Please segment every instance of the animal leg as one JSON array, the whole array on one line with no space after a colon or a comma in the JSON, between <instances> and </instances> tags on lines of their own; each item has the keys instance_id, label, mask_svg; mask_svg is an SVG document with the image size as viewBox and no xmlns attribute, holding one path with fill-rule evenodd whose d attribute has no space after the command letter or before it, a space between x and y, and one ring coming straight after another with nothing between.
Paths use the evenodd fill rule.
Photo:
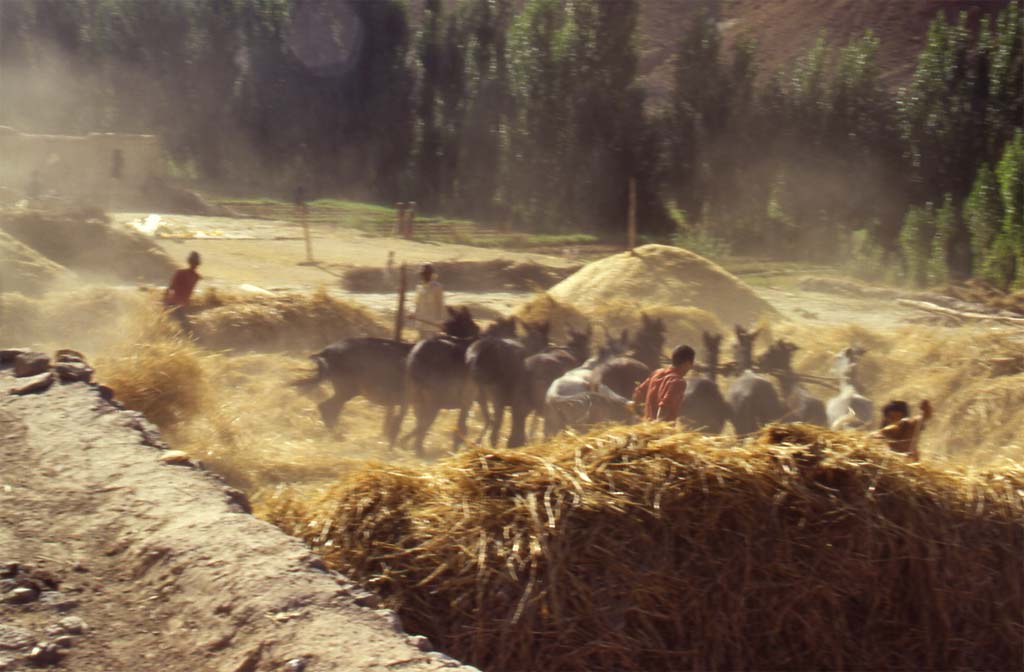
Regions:
<instances>
[{"instance_id":1,"label":"animal leg","mask_svg":"<svg viewBox=\"0 0 1024 672\"><path fill-rule=\"evenodd\" d=\"M455 452L464 441L468 430L467 423L469 411L471 406L471 402L463 405L459 410L458 422L453 437L452 451Z\"/></svg>"},{"instance_id":2,"label":"animal leg","mask_svg":"<svg viewBox=\"0 0 1024 672\"><path fill-rule=\"evenodd\" d=\"M476 441L478 443L482 443L488 429L492 427L493 419L490 410L490 402L487 393L482 389L477 400L481 414L484 420L484 423L479 436Z\"/></svg>"},{"instance_id":3,"label":"animal leg","mask_svg":"<svg viewBox=\"0 0 1024 672\"><path fill-rule=\"evenodd\" d=\"M424 457L424 446L425 438L429 430L436 418L440 409L436 404L418 404L415 408L416 419L415 440L415 448L417 456Z\"/></svg>"},{"instance_id":4,"label":"animal leg","mask_svg":"<svg viewBox=\"0 0 1024 672\"><path fill-rule=\"evenodd\" d=\"M321 417L325 425L329 428L334 428L344 406L349 400L355 396L352 394L344 395L336 391L335 395L319 404L318 406Z\"/></svg>"},{"instance_id":5,"label":"animal leg","mask_svg":"<svg viewBox=\"0 0 1024 672\"><path fill-rule=\"evenodd\" d=\"M527 441L525 430L526 422L526 417L529 413L529 409L519 405L513 405L511 411L511 421L512 425L510 434L507 445L510 448L520 447L525 445Z\"/></svg>"},{"instance_id":6,"label":"animal leg","mask_svg":"<svg viewBox=\"0 0 1024 672\"><path fill-rule=\"evenodd\" d=\"M505 411L505 401L500 399L495 401L494 418L492 424L490 441L491 443L491 447L497 447L500 439L501 432Z\"/></svg>"}]
</instances>

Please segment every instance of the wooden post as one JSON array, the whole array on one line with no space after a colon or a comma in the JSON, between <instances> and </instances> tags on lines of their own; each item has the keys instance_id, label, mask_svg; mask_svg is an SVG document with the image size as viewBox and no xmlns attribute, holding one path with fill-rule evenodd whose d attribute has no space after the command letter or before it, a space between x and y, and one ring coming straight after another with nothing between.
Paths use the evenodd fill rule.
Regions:
<instances>
[{"instance_id":1,"label":"wooden post","mask_svg":"<svg viewBox=\"0 0 1024 672\"><path fill-rule=\"evenodd\" d=\"M406 228L404 237L407 239L411 239L414 234L414 228L416 212L416 201L409 201L406 216Z\"/></svg>"},{"instance_id":2,"label":"wooden post","mask_svg":"<svg viewBox=\"0 0 1024 672\"><path fill-rule=\"evenodd\" d=\"M398 295L398 310L396 315L394 339L397 342L401 342L404 323L405 307L407 283L406 276L406 265L403 263L400 268Z\"/></svg>"},{"instance_id":3,"label":"wooden post","mask_svg":"<svg viewBox=\"0 0 1024 672\"><path fill-rule=\"evenodd\" d=\"M632 253L636 245L636 203L637 199L636 188L636 178L632 176L629 180L628 232L628 250Z\"/></svg>"},{"instance_id":4,"label":"wooden post","mask_svg":"<svg viewBox=\"0 0 1024 672\"><path fill-rule=\"evenodd\" d=\"M300 215L304 234L306 254L306 265L311 265L315 264L312 253L311 240L307 216L307 209L304 203L300 207Z\"/></svg>"},{"instance_id":5,"label":"wooden post","mask_svg":"<svg viewBox=\"0 0 1024 672\"><path fill-rule=\"evenodd\" d=\"M396 205L397 219L393 235L396 237L404 235L405 220L406 204L403 202L397 202Z\"/></svg>"}]
</instances>

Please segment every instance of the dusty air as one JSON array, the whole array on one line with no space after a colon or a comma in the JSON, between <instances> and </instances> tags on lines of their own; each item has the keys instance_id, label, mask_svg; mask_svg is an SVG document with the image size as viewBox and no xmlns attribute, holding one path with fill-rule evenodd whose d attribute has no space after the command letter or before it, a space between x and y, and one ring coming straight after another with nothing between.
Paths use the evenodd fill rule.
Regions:
<instances>
[{"instance_id":1,"label":"dusty air","mask_svg":"<svg viewBox=\"0 0 1024 672\"><path fill-rule=\"evenodd\" d=\"M401 670L564 671L1019 669L1024 653L1024 28L1017 0L258 0L0 0L0 671L40 669L122 672L303 672Z\"/></svg>"}]
</instances>

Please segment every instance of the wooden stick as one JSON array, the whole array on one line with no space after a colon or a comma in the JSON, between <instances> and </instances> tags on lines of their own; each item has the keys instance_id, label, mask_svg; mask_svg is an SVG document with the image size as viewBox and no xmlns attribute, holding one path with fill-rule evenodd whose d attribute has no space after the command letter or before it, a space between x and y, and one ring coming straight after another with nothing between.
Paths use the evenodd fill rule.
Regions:
<instances>
[{"instance_id":1,"label":"wooden stick","mask_svg":"<svg viewBox=\"0 0 1024 672\"><path fill-rule=\"evenodd\" d=\"M305 204L300 204L301 214L300 212L301 218L305 242L306 254L306 259L307 263L312 264L314 260L312 254L311 240L307 216L307 209Z\"/></svg>"},{"instance_id":2,"label":"wooden stick","mask_svg":"<svg viewBox=\"0 0 1024 672\"><path fill-rule=\"evenodd\" d=\"M897 299L898 304L961 321L992 321L1015 326L1024 326L1024 318L1018 318L974 312L958 311L929 302L906 299Z\"/></svg>"},{"instance_id":3,"label":"wooden stick","mask_svg":"<svg viewBox=\"0 0 1024 672\"><path fill-rule=\"evenodd\" d=\"M398 291L398 310L396 315L394 339L397 342L401 342L404 322L407 282L406 277L406 265L403 263L400 268L399 284Z\"/></svg>"},{"instance_id":4,"label":"wooden stick","mask_svg":"<svg viewBox=\"0 0 1024 672\"><path fill-rule=\"evenodd\" d=\"M628 226L627 234L628 238L628 250L632 253L636 245L636 209L637 203L636 180L635 176L629 179L629 193Z\"/></svg>"}]
</instances>

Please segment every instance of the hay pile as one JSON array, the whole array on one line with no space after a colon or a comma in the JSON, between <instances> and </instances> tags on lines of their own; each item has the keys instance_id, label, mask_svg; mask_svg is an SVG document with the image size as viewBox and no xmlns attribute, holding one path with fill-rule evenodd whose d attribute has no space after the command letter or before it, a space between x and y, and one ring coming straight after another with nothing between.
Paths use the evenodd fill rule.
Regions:
<instances>
[{"instance_id":1,"label":"hay pile","mask_svg":"<svg viewBox=\"0 0 1024 672\"><path fill-rule=\"evenodd\" d=\"M533 324L540 324L546 322L550 325L550 336L555 343L565 343L568 339L569 330L585 331L591 321L580 311L568 303L557 301L547 293L538 293L533 297L521 304L513 311L513 315L523 322Z\"/></svg>"},{"instance_id":2,"label":"hay pile","mask_svg":"<svg viewBox=\"0 0 1024 672\"><path fill-rule=\"evenodd\" d=\"M44 256L74 271L109 280L166 284L177 265L148 237L126 226L113 223L99 210L81 210L58 213L35 211L3 212L0 216L0 229Z\"/></svg>"},{"instance_id":3,"label":"hay pile","mask_svg":"<svg viewBox=\"0 0 1024 672\"><path fill-rule=\"evenodd\" d=\"M284 493L260 503L260 514L309 542L333 566L377 589L398 610L408 630L425 634L450 654L486 670L871 669L1011 669L1024 656L1024 600L1020 564L1024 543L1024 471L1018 465L980 474L910 465L899 456L856 437L794 426L770 427L752 444L671 432L668 428L643 425L516 451L471 449L423 471L379 466L354 474L313 501Z\"/></svg>"},{"instance_id":4,"label":"hay pile","mask_svg":"<svg viewBox=\"0 0 1024 672\"><path fill-rule=\"evenodd\" d=\"M71 273L65 268L0 230L0 292L18 292L30 295L38 295L57 284L71 279Z\"/></svg>"},{"instance_id":5,"label":"hay pile","mask_svg":"<svg viewBox=\"0 0 1024 672\"><path fill-rule=\"evenodd\" d=\"M197 311L192 318L196 337L203 346L218 349L270 349L293 348L317 349L342 338L358 336L386 336L391 332L367 309L354 303L332 297L324 289L311 294L287 293L271 296L255 294L227 294L210 290L200 297L192 308Z\"/></svg>"},{"instance_id":6,"label":"hay pile","mask_svg":"<svg viewBox=\"0 0 1024 672\"><path fill-rule=\"evenodd\" d=\"M537 263L504 259L493 259L480 261L465 260L445 262L432 262L435 272L448 291L487 292L534 291L551 287L579 270L580 266L554 266ZM397 277L390 277L383 267L355 267L344 272L342 283L347 290L355 292L394 292L398 284ZM409 285L414 287L418 266L410 265L407 269Z\"/></svg>"},{"instance_id":7,"label":"hay pile","mask_svg":"<svg viewBox=\"0 0 1024 672\"><path fill-rule=\"evenodd\" d=\"M548 291L555 300L569 302L586 314L613 301L622 300L654 305L694 307L708 311L726 324L755 322L761 315L771 313L772 309L745 284L716 264L700 256L680 248L662 245L645 245L635 250L635 254L625 253L614 255L590 264Z\"/></svg>"}]
</instances>

